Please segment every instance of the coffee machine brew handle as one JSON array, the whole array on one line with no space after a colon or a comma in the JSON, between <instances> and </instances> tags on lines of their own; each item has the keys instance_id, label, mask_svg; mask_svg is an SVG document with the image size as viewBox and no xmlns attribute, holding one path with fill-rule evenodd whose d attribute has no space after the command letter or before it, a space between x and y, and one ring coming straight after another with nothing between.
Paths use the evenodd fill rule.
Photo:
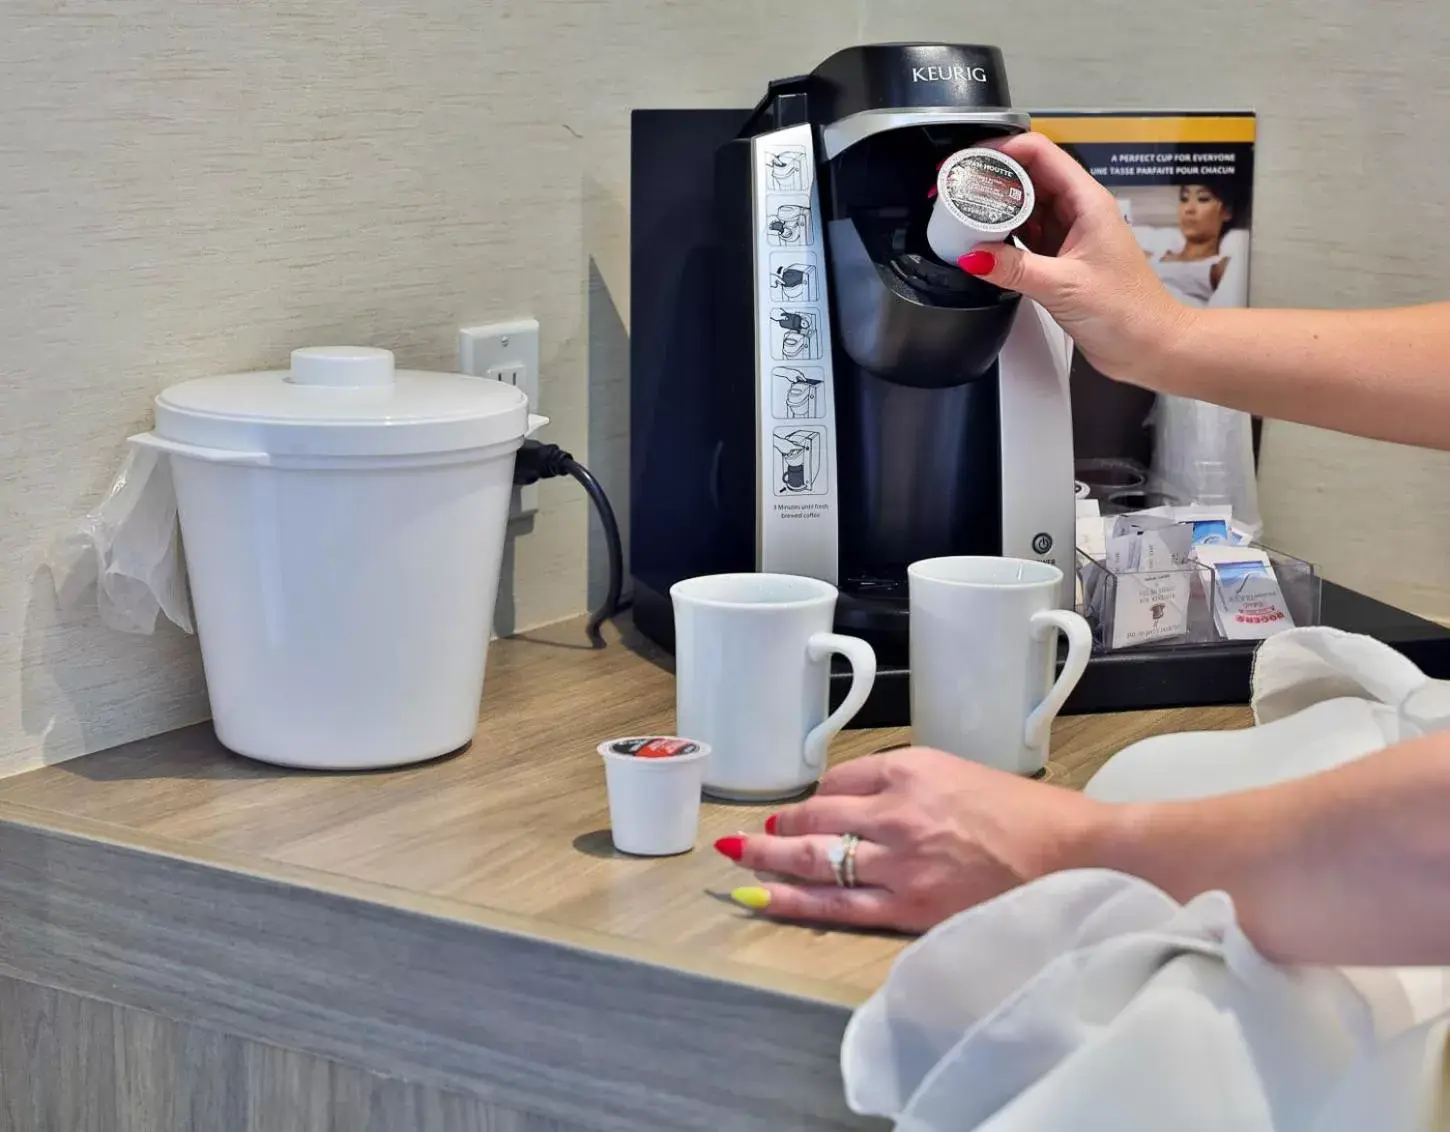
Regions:
<instances>
[{"instance_id":1,"label":"coffee machine brew handle","mask_svg":"<svg viewBox=\"0 0 1450 1132\"><path fill-rule=\"evenodd\" d=\"M1050 609L1034 613L1031 618L1031 630L1035 640L1053 640L1055 630L1060 630L1068 641L1067 656L1061 671L1045 698L1027 718L1024 736L1025 745L1031 750L1045 745L1053 722L1086 670L1092 652L1092 633L1087 621L1077 613L1059 609Z\"/></svg>"},{"instance_id":2,"label":"coffee machine brew handle","mask_svg":"<svg viewBox=\"0 0 1450 1132\"><path fill-rule=\"evenodd\" d=\"M806 735L803 756L808 767L817 772L824 769L830 741L863 707L873 687L876 673L876 659L874 651L868 643L858 638L831 633L815 633L809 639L807 645L808 658L815 663L828 662L831 654L838 653L846 657L852 667L852 679L848 692L838 708Z\"/></svg>"}]
</instances>

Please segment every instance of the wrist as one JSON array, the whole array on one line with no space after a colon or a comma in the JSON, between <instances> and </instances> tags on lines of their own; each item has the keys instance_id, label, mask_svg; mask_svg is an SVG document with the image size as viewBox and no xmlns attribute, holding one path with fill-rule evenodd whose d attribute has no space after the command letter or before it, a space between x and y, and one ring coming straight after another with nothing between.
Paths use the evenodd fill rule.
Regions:
<instances>
[{"instance_id":1,"label":"wrist","mask_svg":"<svg viewBox=\"0 0 1450 1132\"><path fill-rule=\"evenodd\" d=\"M1191 385L1194 365L1195 343L1203 338L1201 327L1209 312L1176 301L1165 293L1153 306L1151 314L1144 318L1129 382L1157 392L1180 393L1185 385Z\"/></svg>"},{"instance_id":2,"label":"wrist","mask_svg":"<svg viewBox=\"0 0 1450 1132\"><path fill-rule=\"evenodd\" d=\"M1041 875L1057 872L1082 869L1116 869L1127 872L1119 863L1128 857L1130 845L1140 836L1135 824L1142 819L1136 813L1141 807L1130 804L1105 802L1079 797L1079 804L1073 809L1073 820L1059 823L1055 831L1056 836L1044 848Z\"/></svg>"},{"instance_id":3,"label":"wrist","mask_svg":"<svg viewBox=\"0 0 1450 1132\"><path fill-rule=\"evenodd\" d=\"M1162 802L1107 802L1079 797L1079 803L1071 812L1071 819L1054 823L1054 837L1039 844L1039 858L1031 876L1081 869L1103 869L1133 876L1153 884L1176 899L1186 900L1213 887L1239 888L1244 848L1223 837L1219 822L1229 815L1211 812L1220 809L1216 799Z\"/></svg>"},{"instance_id":4,"label":"wrist","mask_svg":"<svg viewBox=\"0 0 1450 1132\"><path fill-rule=\"evenodd\" d=\"M1162 828L1164 806L1160 803L1107 803L1103 807L1097 821L1089 831L1089 839L1083 849L1091 858L1093 867L1103 868L1147 879L1164 855Z\"/></svg>"},{"instance_id":5,"label":"wrist","mask_svg":"<svg viewBox=\"0 0 1450 1132\"><path fill-rule=\"evenodd\" d=\"M1290 821L1256 792L1186 800L1110 804L1094 830L1091 852L1096 866L1144 879L1177 900L1186 901L1206 891L1224 890L1241 903L1256 905L1255 895L1285 856L1283 844Z\"/></svg>"}]
</instances>

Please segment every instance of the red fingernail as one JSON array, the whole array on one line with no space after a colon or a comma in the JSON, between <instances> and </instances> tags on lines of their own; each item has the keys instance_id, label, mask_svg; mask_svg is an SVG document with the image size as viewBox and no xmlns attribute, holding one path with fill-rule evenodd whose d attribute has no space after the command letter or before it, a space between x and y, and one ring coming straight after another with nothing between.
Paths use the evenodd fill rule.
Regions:
<instances>
[{"instance_id":1,"label":"red fingernail","mask_svg":"<svg viewBox=\"0 0 1450 1132\"><path fill-rule=\"evenodd\" d=\"M765 833L773 835L776 833L776 828L779 814L772 814L765 820L764 827Z\"/></svg>"},{"instance_id":2,"label":"red fingernail","mask_svg":"<svg viewBox=\"0 0 1450 1132\"><path fill-rule=\"evenodd\" d=\"M958 263L959 268L970 275L979 276L989 274L995 267L995 257L988 251L976 249L959 258Z\"/></svg>"},{"instance_id":3,"label":"red fingernail","mask_svg":"<svg viewBox=\"0 0 1450 1132\"><path fill-rule=\"evenodd\" d=\"M720 853L733 861L739 861L743 855L744 843L744 837L736 835L722 837L715 841L714 848Z\"/></svg>"}]
</instances>

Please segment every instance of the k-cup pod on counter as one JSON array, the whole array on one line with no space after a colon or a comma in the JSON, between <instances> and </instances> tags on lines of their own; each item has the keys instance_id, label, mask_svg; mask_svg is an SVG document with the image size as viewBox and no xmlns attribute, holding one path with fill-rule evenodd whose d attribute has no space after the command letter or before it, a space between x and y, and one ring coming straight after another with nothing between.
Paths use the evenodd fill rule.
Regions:
<instances>
[{"instance_id":1,"label":"k-cup pod on counter","mask_svg":"<svg viewBox=\"0 0 1450 1132\"><path fill-rule=\"evenodd\" d=\"M1018 162L991 147L977 146L958 151L946 159L938 170L935 201L927 229L927 240L934 253L947 263L954 263L981 243L1001 243L1030 217L1035 205L1035 193L1029 176Z\"/></svg>"},{"instance_id":2,"label":"k-cup pod on counter","mask_svg":"<svg viewBox=\"0 0 1450 1132\"><path fill-rule=\"evenodd\" d=\"M604 760L613 845L622 852L642 856L661 856L685 853L693 849L697 835L702 784L709 747L703 743L678 736L638 736L610 740L600 744L597 751Z\"/></svg>"}]
</instances>

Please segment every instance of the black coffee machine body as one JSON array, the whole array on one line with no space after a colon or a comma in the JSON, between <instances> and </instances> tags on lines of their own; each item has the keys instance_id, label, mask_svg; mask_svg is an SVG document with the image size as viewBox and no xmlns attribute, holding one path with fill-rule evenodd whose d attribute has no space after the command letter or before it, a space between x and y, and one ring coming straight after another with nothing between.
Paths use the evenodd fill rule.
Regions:
<instances>
[{"instance_id":1,"label":"black coffee machine body","mask_svg":"<svg viewBox=\"0 0 1450 1132\"><path fill-rule=\"evenodd\" d=\"M667 648L674 639L669 587L681 578L707 573L761 571L810 575L838 585L837 628L869 639L886 665L906 662L907 565L938 555L1005 555L1055 562L1067 575L1062 604L1072 603L1074 502L1068 377L1071 343L1039 307L937 260L924 237L939 163L962 147L1028 129L1028 115L1012 109L1001 52L989 46L879 45L844 49L805 76L777 81L754 110L637 110L632 119L631 466L631 565L637 626Z\"/></svg>"}]
</instances>

